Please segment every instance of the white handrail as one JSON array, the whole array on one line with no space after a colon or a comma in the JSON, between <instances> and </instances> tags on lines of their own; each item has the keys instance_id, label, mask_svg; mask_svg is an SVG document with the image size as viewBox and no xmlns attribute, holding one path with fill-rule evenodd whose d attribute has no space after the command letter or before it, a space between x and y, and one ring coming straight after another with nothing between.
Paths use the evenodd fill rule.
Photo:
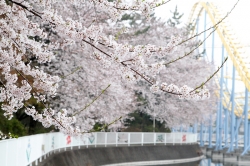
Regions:
<instances>
[{"instance_id":1,"label":"white handrail","mask_svg":"<svg viewBox=\"0 0 250 166\"><path fill-rule=\"evenodd\" d=\"M128 145L126 146L137 145L142 146L146 144L159 144L163 145L170 144L184 144L197 143L197 133L154 133L130 132L132 133L124 132L116 132L118 133L110 132L98 132L80 137L76 138L71 137L58 132L59 133L53 133L41 134L5 140L0 141L0 166L24 166L31 165L34 161L36 166L36 164L44 159L51 153L58 151L69 150L74 147L78 149L82 146L88 147L92 146L94 147L102 145L107 146L111 146ZM182 139L185 137L185 140Z\"/></svg>"}]
</instances>

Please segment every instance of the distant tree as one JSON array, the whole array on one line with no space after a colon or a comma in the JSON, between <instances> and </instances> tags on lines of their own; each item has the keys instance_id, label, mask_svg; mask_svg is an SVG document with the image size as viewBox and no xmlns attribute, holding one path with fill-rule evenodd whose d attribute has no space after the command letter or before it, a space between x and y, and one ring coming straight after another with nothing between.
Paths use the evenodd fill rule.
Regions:
<instances>
[{"instance_id":1,"label":"distant tree","mask_svg":"<svg viewBox=\"0 0 250 166\"><path fill-rule=\"evenodd\" d=\"M153 121L152 116L149 115L144 112L138 110L128 115L130 118L125 121L125 125L123 126L127 127L121 131L130 132L154 132L152 131L159 132L170 132L170 129L163 123L157 120L155 122L155 129L153 126Z\"/></svg>"},{"instance_id":2,"label":"distant tree","mask_svg":"<svg viewBox=\"0 0 250 166\"><path fill-rule=\"evenodd\" d=\"M169 26L174 27L178 26L181 22L180 20L184 14L182 13L181 15L178 11L177 7L176 5L174 12L171 11L172 15L173 14L172 18L169 18L167 22Z\"/></svg>"},{"instance_id":3,"label":"distant tree","mask_svg":"<svg viewBox=\"0 0 250 166\"><path fill-rule=\"evenodd\" d=\"M27 130L23 124L18 120L15 118L14 118L10 120L6 119L3 114L4 114L4 111L0 109L0 139L2 139L6 137L8 138L11 137L18 137L22 136L27 135Z\"/></svg>"}]
</instances>

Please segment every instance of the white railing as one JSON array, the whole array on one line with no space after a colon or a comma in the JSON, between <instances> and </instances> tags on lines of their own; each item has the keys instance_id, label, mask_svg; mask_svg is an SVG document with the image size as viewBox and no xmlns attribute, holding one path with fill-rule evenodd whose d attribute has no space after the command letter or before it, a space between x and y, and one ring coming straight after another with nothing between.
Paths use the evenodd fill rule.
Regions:
<instances>
[{"instance_id":1,"label":"white railing","mask_svg":"<svg viewBox=\"0 0 250 166\"><path fill-rule=\"evenodd\" d=\"M82 145L87 148L90 146L97 146L101 145L106 147L107 146L111 146L128 145L126 146L135 145L154 144L160 144L164 145L169 144L188 144L197 142L197 134L189 133L140 133L132 132L134 133L120 132L97 132L77 138L68 136L61 133L53 133L41 134L23 137L16 139L11 139L0 141L0 166L23 166L32 165L33 161L36 165L51 152L59 151L63 151L67 149L71 149L74 147L80 149Z\"/></svg>"},{"instance_id":2,"label":"white railing","mask_svg":"<svg viewBox=\"0 0 250 166\"><path fill-rule=\"evenodd\" d=\"M208 145L209 143L209 133L203 133L203 138L202 136L204 144L204 145ZM229 133L227 137L227 141L226 141L225 140L225 134L222 134L222 137L220 138L222 141L223 146L225 143L226 142L228 143L229 145L231 137ZM238 138L238 144L240 145L244 144L244 135L240 135L239 133ZM212 141L213 145L215 141L216 143L216 134L212 134ZM199 144L200 141L200 133L197 133L197 140Z\"/></svg>"}]
</instances>

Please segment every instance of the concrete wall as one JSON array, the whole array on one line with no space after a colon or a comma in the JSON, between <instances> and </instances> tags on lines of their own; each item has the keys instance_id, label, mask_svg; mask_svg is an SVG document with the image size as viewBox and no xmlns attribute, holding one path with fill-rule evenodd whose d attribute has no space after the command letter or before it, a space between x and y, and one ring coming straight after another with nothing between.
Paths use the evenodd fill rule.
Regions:
<instances>
[{"instance_id":1,"label":"concrete wall","mask_svg":"<svg viewBox=\"0 0 250 166\"><path fill-rule=\"evenodd\" d=\"M201 151L197 143L190 145L165 145L167 146L162 145L156 146L152 145L148 146L141 146L119 147L104 147L90 148L86 149L86 148L82 149L67 151L55 154L43 161L39 166L96 166L100 165L109 164L129 162L143 161L166 160L181 159L198 157ZM193 163L177 164L174 166L179 166L183 165L188 166L188 165L193 166L197 165L198 162L191 162Z\"/></svg>"}]
</instances>

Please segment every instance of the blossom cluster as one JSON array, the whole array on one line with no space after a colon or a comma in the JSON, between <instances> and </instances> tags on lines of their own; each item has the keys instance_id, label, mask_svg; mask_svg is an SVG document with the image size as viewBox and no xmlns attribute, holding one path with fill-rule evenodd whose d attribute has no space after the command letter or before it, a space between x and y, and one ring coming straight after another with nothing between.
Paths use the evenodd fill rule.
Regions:
<instances>
[{"instance_id":1,"label":"blossom cluster","mask_svg":"<svg viewBox=\"0 0 250 166\"><path fill-rule=\"evenodd\" d=\"M178 95L179 99L185 99L190 100L188 99L201 100L208 99L210 96L209 90L205 88L200 89L198 90L194 90L194 89L189 87L186 85L183 86L179 88L179 87L173 84L167 85L167 83L162 83L159 87L158 82L155 83L157 84L153 84L150 88L150 89L153 93L157 93L162 91L170 93L177 95Z\"/></svg>"},{"instance_id":2,"label":"blossom cluster","mask_svg":"<svg viewBox=\"0 0 250 166\"><path fill-rule=\"evenodd\" d=\"M177 95L181 98L188 99L202 99L210 97L207 89L200 89L194 90L186 86L179 88L173 84L168 85L164 82L159 87L155 77L165 68L165 61L153 62L149 61L150 58L159 57L164 57L166 54L173 53L178 49L178 43L182 41L182 36L172 36L170 40L166 46L158 46L150 44L142 45L120 44L112 35L104 33L104 27L100 24L85 25L83 19L78 19L71 17L67 17L67 13L75 12L68 10L71 6L83 5L81 0L58 1L56 0L35 0L31 2L18 0L10 0L8 1L0 1L0 74L0 102L2 102L2 108L5 112L4 115L10 119L17 110L26 106L25 113L33 117L33 119L39 121L46 127L55 126L67 134L76 135L80 133L80 128L74 126L77 121L75 117L65 109L55 110L46 107L45 102L48 98L56 96L59 83L61 79L57 76L53 76L50 72L43 71L38 64L45 64L51 62L59 49L64 49L76 45L80 45L84 51L86 45L92 48L92 58L99 62L106 68L115 70L126 80L130 82L143 80L149 83L153 92L163 91ZM111 18L115 20L122 16L122 12L128 10L139 11L148 18L152 9L165 2L156 0L148 1L132 1L129 5L122 1L117 2L110 2L106 0L90 0L90 2L102 11L108 11ZM49 43L42 40L48 38L48 34L39 26L46 23L60 38L58 41L51 39ZM43 104L46 108L40 113L33 107L28 106L25 102L31 98L33 97ZM57 11L53 6L59 3L63 3L62 11ZM94 121L84 117L80 117L90 124L93 126ZM108 121L103 117L101 121ZM41 20L33 19L34 16ZM32 59L36 60L32 64ZM122 33L126 33L125 29Z\"/></svg>"},{"instance_id":3,"label":"blossom cluster","mask_svg":"<svg viewBox=\"0 0 250 166\"><path fill-rule=\"evenodd\" d=\"M0 1L1 14L0 25L0 31L1 35L0 40L0 71L1 75L0 80L1 87L0 92L0 102L2 102L2 108L5 112L4 115L10 119L12 118L14 113L19 109L25 106L24 102L28 100L33 96L39 101L46 102L46 96L52 96L56 95L56 91L60 78L46 73L38 68L30 65L30 57L35 57L38 63L50 62L54 56L53 52L49 49L45 43L36 41L30 38L37 36L43 37L45 35L37 23L34 23L27 18L26 11L21 6L15 5L11 7L4 1Z\"/></svg>"},{"instance_id":4,"label":"blossom cluster","mask_svg":"<svg viewBox=\"0 0 250 166\"><path fill-rule=\"evenodd\" d=\"M95 47L98 51L95 51L93 56L98 60L103 63L103 66L107 68L111 65L117 65L118 69L121 73L123 78L130 81L133 80L144 79L145 77L138 76L138 74L149 76L154 76L158 73L165 67L163 61L153 64L149 64L145 63L146 59L153 56L158 56L159 54L163 56L167 53L173 52L177 48L177 44L181 41L181 36L172 36L169 42L166 47L160 47L153 45L139 45L135 46L127 44L120 44L115 41L114 37L108 36L102 32L103 28L104 27L100 26L92 25L88 27L83 26L79 21L67 18L65 21L62 16L55 12L54 12L45 9L42 19L46 22L50 23L54 25L54 30L58 32L61 36L65 37L64 44L74 44L75 41L82 42L80 41L86 42L90 45ZM108 51L104 51L99 46L108 48Z\"/></svg>"},{"instance_id":5,"label":"blossom cluster","mask_svg":"<svg viewBox=\"0 0 250 166\"><path fill-rule=\"evenodd\" d=\"M119 19L122 15L124 10L125 11L140 11L145 17L149 18L151 13L154 8L161 5L165 3L165 1L163 0L142 1L133 0L128 2L129 1L123 0L118 1L120 2L111 2L107 0L91 0L98 8L100 10L105 11L109 11L109 13L112 19L115 20Z\"/></svg>"},{"instance_id":6,"label":"blossom cluster","mask_svg":"<svg viewBox=\"0 0 250 166\"><path fill-rule=\"evenodd\" d=\"M76 122L76 120L75 116L69 116L66 109L63 109L56 113L55 114L55 110L51 109L45 109L41 114L36 110L34 106L30 107L32 108L27 108L25 109L25 113L30 116L32 116L33 119L38 121L42 123L42 125L46 128L48 128L53 125L62 132L66 134L75 135L80 134L80 130L77 126L75 127L71 126Z\"/></svg>"}]
</instances>

